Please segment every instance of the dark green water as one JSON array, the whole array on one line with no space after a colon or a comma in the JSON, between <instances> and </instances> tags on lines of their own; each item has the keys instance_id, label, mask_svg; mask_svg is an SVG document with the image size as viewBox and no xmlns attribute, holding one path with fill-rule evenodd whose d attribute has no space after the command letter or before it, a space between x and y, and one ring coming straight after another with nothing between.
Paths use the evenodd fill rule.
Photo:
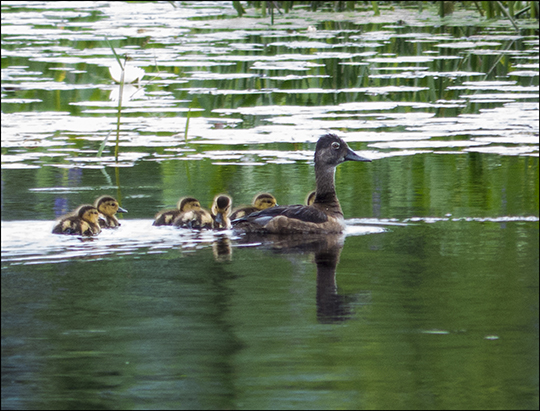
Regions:
<instances>
[{"instance_id":1,"label":"dark green water","mask_svg":"<svg viewBox=\"0 0 540 411\"><path fill-rule=\"evenodd\" d=\"M236 14L230 5L189 3L175 9L168 3L90 3L77 6L4 2L2 6L2 312L2 409L538 409L539 172L538 159L538 37L529 21L518 34L502 22L490 27L469 19L440 21L404 11L385 22L316 21L311 13L292 14L270 27L268 19L213 19ZM319 134L335 131L373 163L344 163L336 171L336 186L347 223L345 235L303 238L250 238L232 233L194 232L150 225L155 213L189 194L208 207L216 193L229 193L236 205L249 203L257 192L272 192L280 205L302 203L314 186L312 154ZM122 226L89 241L50 234L55 218L104 194L114 195L129 212L121 218ZM120 149L120 167L114 166L112 134L100 159L97 148L115 125L115 104L108 96L115 88L106 66L115 60L102 36L107 35L147 73L138 91L145 96L125 103ZM188 107L193 108L188 143L183 135Z\"/></svg>"}]
</instances>

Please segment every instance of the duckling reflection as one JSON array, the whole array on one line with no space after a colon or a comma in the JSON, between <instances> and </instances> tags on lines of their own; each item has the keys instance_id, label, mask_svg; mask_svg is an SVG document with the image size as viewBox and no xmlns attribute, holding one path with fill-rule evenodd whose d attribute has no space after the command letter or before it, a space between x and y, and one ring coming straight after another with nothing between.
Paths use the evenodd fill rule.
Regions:
<instances>
[{"instance_id":1,"label":"duckling reflection","mask_svg":"<svg viewBox=\"0 0 540 411\"><path fill-rule=\"evenodd\" d=\"M247 233L240 238L239 242L260 245L277 253L288 254L296 254L313 253L317 271L317 292L316 296L317 312L317 318L320 323L333 323L345 321L351 318L354 313L353 306L356 302L356 296L339 294L336 279L336 271L344 244L345 234L331 234L287 235Z\"/></svg>"},{"instance_id":2,"label":"duckling reflection","mask_svg":"<svg viewBox=\"0 0 540 411\"><path fill-rule=\"evenodd\" d=\"M212 248L215 261L220 262L226 262L232 260L232 251L230 238L226 235L220 233L212 244Z\"/></svg>"}]
</instances>

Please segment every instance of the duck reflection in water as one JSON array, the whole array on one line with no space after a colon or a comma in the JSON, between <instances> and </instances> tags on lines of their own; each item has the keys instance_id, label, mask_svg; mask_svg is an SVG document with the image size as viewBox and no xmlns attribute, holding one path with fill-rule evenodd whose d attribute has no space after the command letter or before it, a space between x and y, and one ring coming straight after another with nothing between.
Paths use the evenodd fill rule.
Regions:
<instances>
[{"instance_id":1,"label":"duck reflection in water","mask_svg":"<svg viewBox=\"0 0 540 411\"><path fill-rule=\"evenodd\" d=\"M336 273L346 234L280 235L274 234L246 233L237 241L241 244L249 244L264 248L280 254L308 254L313 253L317 272L317 290L316 294L317 318L320 323L336 323L348 320L354 315L354 308L369 302L369 293L362 292L351 295L339 293L336 280Z\"/></svg>"},{"instance_id":2,"label":"duck reflection in water","mask_svg":"<svg viewBox=\"0 0 540 411\"><path fill-rule=\"evenodd\" d=\"M212 248L215 261L220 262L227 262L232 260L232 251L230 238L224 234L219 234L216 238L212 244Z\"/></svg>"}]
</instances>

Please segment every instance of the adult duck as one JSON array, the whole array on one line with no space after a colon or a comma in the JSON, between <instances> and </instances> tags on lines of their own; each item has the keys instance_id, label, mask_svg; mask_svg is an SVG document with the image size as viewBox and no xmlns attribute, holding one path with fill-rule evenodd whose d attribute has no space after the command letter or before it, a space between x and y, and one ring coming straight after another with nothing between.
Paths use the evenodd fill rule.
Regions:
<instances>
[{"instance_id":1,"label":"adult duck","mask_svg":"<svg viewBox=\"0 0 540 411\"><path fill-rule=\"evenodd\" d=\"M317 143L314 158L315 163L316 193L312 205L297 205L272 207L232 221L233 228L238 231L278 234L307 233L340 233L345 229L345 225L343 213L335 191L335 170L336 166L346 161L357 161L370 162L371 160L360 156L350 149L344 140L332 134L326 134L319 139Z\"/></svg>"},{"instance_id":2,"label":"adult duck","mask_svg":"<svg viewBox=\"0 0 540 411\"><path fill-rule=\"evenodd\" d=\"M99 219L99 224L101 228L116 228L121 225L116 216L117 213L127 213L127 210L121 207L118 202L114 197L108 196L100 196L94 203L94 205L98 210L100 214Z\"/></svg>"},{"instance_id":3,"label":"adult duck","mask_svg":"<svg viewBox=\"0 0 540 411\"><path fill-rule=\"evenodd\" d=\"M173 225L174 220L182 213L187 212L192 210L201 209L200 202L196 199L192 197L183 197L178 201L176 209L172 209L164 210L156 214L154 223L153 224L154 226Z\"/></svg>"},{"instance_id":4,"label":"adult duck","mask_svg":"<svg viewBox=\"0 0 540 411\"><path fill-rule=\"evenodd\" d=\"M60 219L51 232L57 234L91 236L97 235L102 231L98 221L99 219L99 213L96 207L92 205L81 205L72 213L62 217Z\"/></svg>"},{"instance_id":5,"label":"adult duck","mask_svg":"<svg viewBox=\"0 0 540 411\"><path fill-rule=\"evenodd\" d=\"M251 206L243 206L238 208L231 214L230 219L233 220L249 215L252 213L268 208L276 206L277 202L275 198L272 194L266 193L261 193L256 195L253 201Z\"/></svg>"}]
</instances>

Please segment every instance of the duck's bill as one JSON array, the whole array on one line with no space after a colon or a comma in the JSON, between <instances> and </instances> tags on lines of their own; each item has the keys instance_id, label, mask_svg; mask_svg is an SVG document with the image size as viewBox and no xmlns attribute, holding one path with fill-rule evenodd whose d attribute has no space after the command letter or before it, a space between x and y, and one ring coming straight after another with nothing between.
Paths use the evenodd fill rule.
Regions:
<instances>
[{"instance_id":1,"label":"duck's bill","mask_svg":"<svg viewBox=\"0 0 540 411\"><path fill-rule=\"evenodd\" d=\"M119 206L117 212L120 213L127 213L129 212L125 209Z\"/></svg>"},{"instance_id":2,"label":"duck's bill","mask_svg":"<svg viewBox=\"0 0 540 411\"><path fill-rule=\"evenodd\" d=\"M360 156L353 151L349 149L348 153L347 154L344 158L346 161L355 161L370 162L373 160Z\"/></svg>"},{"instance_id":3,"label":"duck's bill","mask_svg":"<svg viewBox=\"0 0 540 411\"><path fill-rule=\"evenodd\" d=\"M214 218L217 223L222 224L223 224L223 217L222 213L218 212L215 216Z\"/></svg>"}]
</instances>

